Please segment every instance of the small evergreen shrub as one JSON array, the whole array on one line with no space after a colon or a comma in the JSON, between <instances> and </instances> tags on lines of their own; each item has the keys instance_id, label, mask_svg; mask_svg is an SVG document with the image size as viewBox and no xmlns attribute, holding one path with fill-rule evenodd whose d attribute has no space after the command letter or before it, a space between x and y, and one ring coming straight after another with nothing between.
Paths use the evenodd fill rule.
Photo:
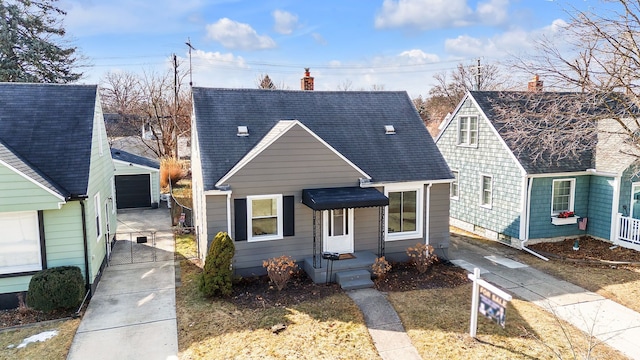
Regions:
<instances>
[{"instance_id":1,"label":"small evergreen shrub","mask_svg":"<svg viewBox=\"0 0 640 360\"><path fill-rule=\"evenodd\" d=\"M233 241L226 232L219 232L215 237L208 251L203 272L200 276L199 281L199 289L205 296L210 297L222 295L227 296L231 294L232 290L233 271L231 267L233 257L235 253L235 247Z\"/></svg>"},{"instance_id":2,"label":"small evergreen shrub","mask_svg":"<svg viewBox=\"0 0 640 360\"><path fill-rule=\"evenodd\" d=\"M377 257L372 265L372 272L374 275L377 281L382 280L386 277L386 275L391 269L392 268L388 261L386 260L384 256L381 257L378 258Z\"/></svg>"},{"instance_id":3,"label":"small evergreen shrub","mask_svg":"<svg viewBox=\"0 0 640 360\"><path fill-rule=\"evenodd\" d=\"M82 301L85 293L85 286L81 270L75 266L62 266L43 270L33 275L29 284L27 295L27 303L31 308L48 312L59 309L72 309L78 307Z\"/></svg>"},{"instance_id":4,"label":"small evergreen shrub","mask_svg":"<svg viewBox=\"0 0 640 360\"><path fill-rule=\"evenodd\" d=\"M430 245L423 244L417 243L415 247L409 247L406 251L411 260L415 265L419 273L424 274L431 266L431 265L437 261L437 255L434 254L434 248Z\"/></svg>"},{"instance_id":5,"label":"small evergreen shrub","mask_svg":"<svg viewBox=\"0 0 640 360\"><path fill-rule=\"evenodd\" d=\"M267 261L263 261L263 267L265 267L268 275L270 279L276 286L279 291L283 289L297 269L298 267L294 260L290 257L286 255L282 255L282 256L274 258L268 259Z\"/></svg>"}]
</instances>

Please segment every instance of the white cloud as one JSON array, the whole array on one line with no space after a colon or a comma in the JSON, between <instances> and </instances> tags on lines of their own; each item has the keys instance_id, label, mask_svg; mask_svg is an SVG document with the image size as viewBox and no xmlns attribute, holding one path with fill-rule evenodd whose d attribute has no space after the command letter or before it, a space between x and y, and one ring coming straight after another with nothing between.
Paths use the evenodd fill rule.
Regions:
<instances>
[{"instance_id":1,"label":"white cloud","mask_svg":"<svg viewBox=\"0 0 640 360\"><path fill-rule=\"evenodd\" d=\"M223 18L214 23L206 26L207 34L207 38L211 39L220 43L226 48L231 49L254 50L259 50L275 48L276 44L273 39L266 35L259 35L250 25L234 21L227 18Z\"/></svg>"},{"instance_id":2,"label":"white cloud","mask_svg":"<svg viewBox=\"0 0 640 360\"><path fill-rule=\"evenodd\" d=\"M420 29L427 29L445 27L449 25L460 26L464 24L466 18L473 12L467 5L465 0L384 0L382 8L375 20L375 24L376 28L412 27Z\"/></svg>"},{"instance_id":3,"label":"white cloud","mask_svg":"<svg viewBox=\"0 0 640 360\"><path fill-rule=\"evenodd\" d=\"M431 63L439 61L439 57L434 54L430 54L426 53L419 49L414 49L410 50L404 51L399 54L400 58L406 59L408 64L422 64Z\"/></svg>"},{"instance_id":4,"label":"white cloud","mask_svg":"<svg viewBox=\"0 0 640 360\"><path fill-rule=\"evenodd\" d=\"M327 42L321 34L314 32L315 33L311 33L311 35L315 41L319 44L323 45L327 45Z\"/></svg>"},{"instance_id":5,"label":"white cloud","mask_svg":"<svg viewBox=\"0 0 640 360\"><path fill-rule=\"evenodd\" d=\"M440 28L463 27L477 24L494 25L504 24L508 19L508 12L509 0L488 0L484 2L480 2L475 10L468 6L467 0L384 0L382 7L375 19L375 28L398 28L402 27L415 28L422 30Z\"/></svg>"},{"instance_id":6,"label":"white cloud","mask_svg":"<svg viewBox=\"0 0 640 360\"><path fill-rule=\"evenodd\" d=\"M298 25L298 16L297 16L286 11L279 10L275 10L272 14L275 23L274 26L274 30L278 33L282 34L287 35L291 34Z\"/></svg>"}]
</instances>

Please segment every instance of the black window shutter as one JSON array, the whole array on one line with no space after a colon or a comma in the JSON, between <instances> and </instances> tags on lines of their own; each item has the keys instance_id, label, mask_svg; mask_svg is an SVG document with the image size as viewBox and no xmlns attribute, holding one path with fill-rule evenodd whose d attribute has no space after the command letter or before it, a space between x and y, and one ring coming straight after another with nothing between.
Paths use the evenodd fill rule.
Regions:
<instances>
[{"instance_id":1,"label":"black window shutter","mask_svg":"<svg viewBox=\"0 0 640 360\"><path fill-rule=\"evenodd\" d=\"M247 241L247 208L246 199L234 199L234 207L235 229L235 241Z\"/></svg>"},{"instance_id":2,"label":"black window shutter","mask_svg":"<svg viewBox=\"0 0 640 360\"><path fill-rule=\"evenodd\" d=\"M294 214L295 208L294 196L283 196L283 236L295 236L295 218Z\"/></svg>"}]
</instances>

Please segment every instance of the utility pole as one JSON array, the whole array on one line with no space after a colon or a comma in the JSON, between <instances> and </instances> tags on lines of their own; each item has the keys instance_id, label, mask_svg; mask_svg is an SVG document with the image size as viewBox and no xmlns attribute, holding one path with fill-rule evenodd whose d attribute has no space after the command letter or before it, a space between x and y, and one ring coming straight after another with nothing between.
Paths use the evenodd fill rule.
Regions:
<instances>
[{"instance_id":1,"label":"utility pole","mask_svg":"<svg viewBox=\"0 0 640 360\"><path fill-rule=\"evenodd\" d=\"M190 41L190 40L189 36L188 39L186 43L184 43L188 46L189 50L188 52L189 54L189 80L190 78L189 84L191 88L193 86L192 77L192 50L196 50L192 45Z\"/></svg>"},{"instance_id":2,"label":"utility pole","mask_svg":"<svg viewBox=\"0 0 640 360\"><path fill-rule=\"evenodd\" d=\"M475 85L474 87L476 91L480 91L481 90L480 86L481 82L481 61L479 57L477 60L476 72L475 79Z\"/></svg>"},{"instance_id":3,"label":"utility pole","mask_svg":"<svg viewBox=\"0 0 640 360\"><path fill-rule=\"evenodd\" d=\"M175 53L173 55L174 79L174 111L173 118L173 135L175 143L175 156L178 161L179 159L179 155L178 151L179 147L178 140L177 121L176 119L178 115L178 68L177 57Z\"/></svg>"}]
</instances>

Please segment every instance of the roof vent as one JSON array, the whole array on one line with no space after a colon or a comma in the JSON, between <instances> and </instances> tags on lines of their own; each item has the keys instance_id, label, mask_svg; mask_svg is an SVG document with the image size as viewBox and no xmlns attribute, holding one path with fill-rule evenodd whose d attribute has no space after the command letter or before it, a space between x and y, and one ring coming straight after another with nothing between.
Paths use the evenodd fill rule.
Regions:
<instances>
[{"instance_id":1,"label":"roof vent","mask_svg":"<svg viewBox=\"0 0 640 360\"><path fill-rule=\"evenodd\" d=\"M393 125L386 125L384 126L385 130L385 134L389 135L392 134L396 134L396 133L395 129Z\"/></svg>"},{"instance_id":2,"label":"roof vent","mask_svg":"<svg viewBox=\"0 0 640 360\"><path fill-rule=\"evenodd\" d=\"M240 137L249 136L248 127L246 126L238 126L237 129L237 136L242 136Z\"/></svg>"}]
</instances>

